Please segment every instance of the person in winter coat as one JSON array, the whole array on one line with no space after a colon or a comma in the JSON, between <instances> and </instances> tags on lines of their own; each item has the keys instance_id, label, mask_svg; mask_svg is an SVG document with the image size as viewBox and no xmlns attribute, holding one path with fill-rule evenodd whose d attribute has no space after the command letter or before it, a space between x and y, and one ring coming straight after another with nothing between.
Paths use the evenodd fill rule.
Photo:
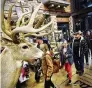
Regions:
<instances>
[{"instance_id":1,"label":"person in winter coat","mask_svg":"<svg viewBox=\"0 0 92 88\"><path fill-rule=\"evenodd\" d=\"M44 52L42 59L42 72L45 80L44 87L44 88L48 88L53 87L51 88L56 88L52 81L51 82L51 78L53 73L53 65L52 56L50 52L47 44L45 43L44 42L42 38L39 38L40 44L39 45L40 49Z\"/></svg>"},{"instance_id":2,"label":"person in winter coat","mask_svg":"<svg viewBox=\"0 0 92 88\"><path fill-rule=\"evenodd\" d=\"M89 65L89 58L88 58L90 54L90 52L89 52L91 47L90 42L90 33L91 32L87 31L85 36L84 37L87 43L89 51L88 49L88 51L85 55L86 65Z\"/></svg>"},{"instance_id":3,"label":"person in winter coat","mask_svg":"<svg viewBox=\"0 0 92 88\"><path fill-rule=\"evenodd\" d=\"M60 53L61 51L61 50L63 46L62 46L64 41L67 41L63 38L62 37L60 43L59 47L59 51ZM61 53L60 54L60 58L61 64L61 69L64 65L64 59L62 57Z\"/></svg>"},{"instance_id":4,"label":"person in winter coat","mask_svg":"<svg viewBox=\"0 0 92 88\"><path fill-rule=\"evenodd\" d=\"M48 50L44 56L43 55L42 66L42 70L45 80L45 86L44 84L45 87L43 88L48 88L53 87L51 88L56 88L52 81L51 82L51 78L53 73L53 64L50 52Z\"/></svg>"},{"instance_id":5,"label":"person in winter coat","mask_svg":"<svg viewBox=\"0 0 92 88\"><path fill-rule=\"evenodd\" d=\"M72 56L73 58L72 50L68 45L67 41L64 41L63 44L63 46L61 50L61 58L63 59L63 63L65 67L65 69L67 72L67 76L69 80L67 84L71 84L72 74L72 67L71 67L73 63L73 59ZM62 62L61 61L61 63L62 63Z\"/></svg>"},{"instance_id":6,"label":"person in winter coat","mask_svg":"<svg viewBox=\"0 0 92 88\"><path fill-rule=\"evenodd\" d=\"M73 53L73 57L75 65L76 70L76 74L79 74L80 76L83 75L84 71L84 56L88 51L88 46L86 40L83 38L82 33L83 32L79 31L74 34L74 38L72 44Z\"/></svg>"},{"instance_id":7,"label":"person in winter coat","mask_svg":"<svg viewBox=\"0 0 92 88\"><path fill-rule=\"evenodd\" d=\"M40 81L40 78L42 70L41 65L41 59L39 57L36 61L35 66L35 79L37 83Z\"/></svg>"}]
</instances>

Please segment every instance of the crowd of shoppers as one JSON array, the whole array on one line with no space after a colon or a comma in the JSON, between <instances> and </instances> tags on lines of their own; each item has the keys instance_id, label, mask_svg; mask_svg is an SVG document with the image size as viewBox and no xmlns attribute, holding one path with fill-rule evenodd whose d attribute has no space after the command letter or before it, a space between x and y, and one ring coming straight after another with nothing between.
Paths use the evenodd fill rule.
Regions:
<instances>
[{"instance_id":1,"label":"crowd of shoppers","mask_svg":"<svg viewBox=\"0 0 92 88\"><path fill-rule=\"evenodd\" d=\"M88 31L87 30L86 35L82 35L84 34L80 31L78 31L74 33L71 41L71 44L67 43L67 40L66 39L62 39L64 40L63 43L62 48L60 50L60 55L61 65L61 69L64 65L65 67L65 71L66 69L68 76L67 74L68 80L69 78L68 84L71 84L72 74L72 73L71 67L72 69L71 65L73 64L73 61L76 69L76 74L79 74L79 76L82 76L84 72L84 59L86 63L86 65L89 65L89 55L91 58L91 54L89 53L91 50L91 46L92 48L90 41L90 32Z\"/></svg>"},{"instance_id":2,"label":"crowd of shoppers","mask_svg":"<svg viewBox=\"0 0 92 88\"><path fill-rule=\"evenodd\" d=\"M88 55L90 50L91 50L90 38L89 37L90 33L88 31L84 37L83 34L81 31L77 31L79 32L75 32L73 35L72 40L70 42L63 38L64 39L60 39L63 40L58 42L62 42L62 46L61 46L59 51L60 55L61 68L65 67L65 71L67 72L68 83L66 84L71 84L72 82L72 67L73 61L75 66L76 72L76 74L79 74L79 76L82 76L84 72L84 58L85 60L87 65L89 65L89 55ZM50 44L49 44L47 39L40 38L38 39L39 41L37 47L41 49L43 51L44 51L43 59L44 58L43 60L42 58L42 70L45 80L45 88L50 88L51 85L54 88L56 88L51 80L51 78L53 74L53 65L52 56L50 52L51 47ZM70 43L71 42L71 45Z\"/></svg>"},{"instance_id":3,"label":"crowd of shoppers","mask_svg":"<svg viewBox=\"0 0 92 88\"><path fill-rule=\"evenodd\" d=\"M72 82L72 64L74 63L76 71L76 74L79 74L79 76L82 76L84 72L84 60L86 61L86 65L89 65L89 53L91 50L91 46L92 48L90 41L90 33L88 32L87 31L85 36L82 35L84 34L80 31L74 33L71 41L70 42L66 40L68 39L60 38L62 39L58 42L62 42L62 45L59 50L60 58L60 62L61 62L60 64L61 68L60 66L61 70L64 66L66 73L67 71L67 76L68 80L67 84L71 84ZM54 68L53 57L54 57L53 48L51 48L50 44L48 40L48 39L40 37L39 36L36 40L35 38L35 43L37 43L37 48L41 49L44 52L43 57L38 59L39 60L36 67L35 74L35 79L37 83L40 81L40 76L42 72L44 79L44 88L48 88L53 87L51 88L56 88L56 87L52 81L51 79L54 73L54 69L53 66Z\"/></svg>"}]
</instances>

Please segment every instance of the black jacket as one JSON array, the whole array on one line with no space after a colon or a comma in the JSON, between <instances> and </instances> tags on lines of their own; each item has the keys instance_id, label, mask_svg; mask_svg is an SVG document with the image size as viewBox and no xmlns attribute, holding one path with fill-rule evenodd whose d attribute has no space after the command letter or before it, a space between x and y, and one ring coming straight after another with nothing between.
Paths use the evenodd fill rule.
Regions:
<instances>
[{"instance_id":1,"label":"black jacket","mask_svg":"<svg viewBox=\"0 0 92 88\"><path fill-rule=\"evenodd\" d=\"M78 54L79 52L79 58L81 55L85 55L88 51L88 49L89 51L88 46L86 41L82 36L79 43L79 49ZM73 49L74 44L74 40L73 39L72 47ZM73 50L73 57L75 53L74 52Z\"/></svg>"},{"instance_id":2,"label":"black jacket","mask_svg":"<svg viewBox=\"0 0 92 88\"><path fill-rule=\"evenodd\" d=\"M90 43L90 39L89 38L85 36L86 37L84 37L88 45L89 50L91 47Z\"/></svg>"}]
</instances>

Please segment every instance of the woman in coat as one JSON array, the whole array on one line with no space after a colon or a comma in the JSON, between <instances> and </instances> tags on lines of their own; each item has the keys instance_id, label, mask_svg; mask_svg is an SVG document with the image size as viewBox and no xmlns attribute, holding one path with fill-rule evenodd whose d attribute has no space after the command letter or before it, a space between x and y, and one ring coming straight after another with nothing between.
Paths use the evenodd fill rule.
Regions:
<instances>
[{"instance_id":1,"label":"woman in coat","mask_svg":"<svg viewBox=\"0 0 92 88\"><path fill-rule=\"evenodd\" d=\"M67 41L64 41L63 44L63 46L60 53L61 55L61 59L63 60L63 64L65 67L66 72L67 70L67 74L68 80L69 78L68 84L71 84L72 74L72 67L71 67L73 63L73 57L72 59L73 54L72 56L72 51L70 47L68 46ZM61 61L61 63L62 63L62 62Z\"/></svg>"},{"instance_id":2,"label":"woman in coat","mask_svg":"<svg viewBox=\"0 0 92 88\"><path fill-rule=\"evenodd\" d=\"M41 43L40 41L40 48L44 53L42 59L42 72L45 79L44 88L48 88L53 87L51 88L56 88L52 81L51 82L51 78L53 73L53 65L52 56L48 48L48 45L45 43L44 43L42 39L40 39Z\"/></svg>"}]
</instances>

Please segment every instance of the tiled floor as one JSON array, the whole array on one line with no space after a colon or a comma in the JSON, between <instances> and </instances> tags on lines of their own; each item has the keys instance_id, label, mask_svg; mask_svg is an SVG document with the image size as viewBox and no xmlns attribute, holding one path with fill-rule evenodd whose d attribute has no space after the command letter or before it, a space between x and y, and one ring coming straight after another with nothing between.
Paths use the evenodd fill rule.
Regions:
<instances>
[{"instance_id":1,"label":"tiled floor","mask_svg":"<svg viewBox=\"0 0 92 88\"><path fill-rule=\"evenodd\" d=\"M64 69L59 69L61 70L57 73L53 74L52 79L53 83L58 87L56 88L81 88L79 83L75 84L74 83L78 80L80 80L88 84L89 85L91 85L91 87L88 88L92 88L92 72L91 68L90 70L89 67L87 67L85 68L85 72L83 76L81 77L79 77L79 76L75 74L75 70L76 72L74 65L72 67L73 74L72 81L72 85L68 86L65 86L66 82L67 84L67 79L66 75L67 75ZM41 83L36 83L34 78L34 74L32 71L29 81L27 83L27 88L44 88L44 80L42 76L40 82Z\"/></svg>"}]
</instances>

